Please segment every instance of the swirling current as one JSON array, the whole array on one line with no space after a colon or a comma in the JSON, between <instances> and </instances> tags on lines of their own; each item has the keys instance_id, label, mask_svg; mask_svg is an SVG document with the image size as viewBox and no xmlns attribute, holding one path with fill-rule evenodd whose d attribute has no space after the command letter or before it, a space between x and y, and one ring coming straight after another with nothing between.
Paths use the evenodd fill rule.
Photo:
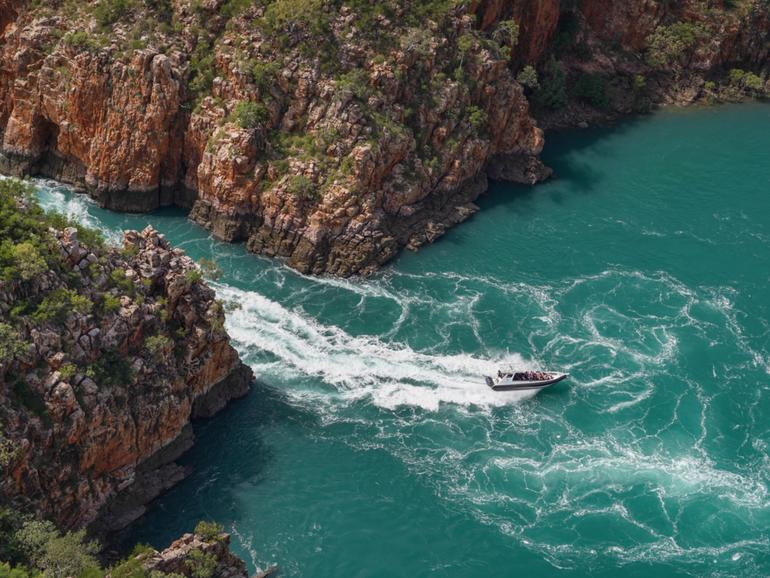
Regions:
<instances>
[{"instance_id":1,"label":"swirling current","mask_svg":"<svg viewBox=\"0 0 770 578\"><path fill-rule=\"evenodd\" d=\"M202 518L220 521L233 535L233 547L255 570L277 562L284 576L617 576L758 576L770 574L770 309L770 106L758 104L661 113L614 127L551 135L544 157L559 177L532 189L496 183L480 202L481 212L429 248L404 255L371 279L305 278L277 262L249 255L242 246L219 243L175 209L142 216L110 213L55 182L38 181L41 202L119 238L119 231L151 224L195 258L214 258L225 273L213 286L227 306L227 329L258 380L251 395L196 428L197 446L182 460L193 468L192 476L156 501L128 538L163 546ZM506 364L567 370L572 378L536 396L491 392L481 377Z\"/></svg>"}]
</instances>

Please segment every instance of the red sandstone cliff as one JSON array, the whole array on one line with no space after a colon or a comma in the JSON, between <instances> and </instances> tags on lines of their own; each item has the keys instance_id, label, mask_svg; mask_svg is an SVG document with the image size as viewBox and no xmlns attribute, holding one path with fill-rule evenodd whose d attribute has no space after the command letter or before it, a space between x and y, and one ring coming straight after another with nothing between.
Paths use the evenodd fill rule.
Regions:
<instances>
[{"instance_id":1,"label":"red sandstone cliff","mask_svg":"<svg viewBox=\"0 0 770 578\"><path fill-rule=\"evenodd\" d=\"M0 498L55 522L64 529L90 525L102 531L122 527L144 512L144 504L184 476L184 471L172 461L192 445L191 418L217 412L229 399L246 394L251 373L241 363L223 327L223 311L209 288L200 280L192 260L151 229L126 233L123 250L107 250L85 244L72 227L54 233L63 269L20 280L0 280L0 316L5 339L11 332L22 346L11 354L5 340L0 366L0 443L5 451L0 462ZM54 308L68 299L62 292L75 285L81 301L44 315L39 312L48 299Z\"/></svg>"},{"instance_id":2,"label":"red sandstone cliff","mask_svg":"<svg viewBox=\"0 0 770 578\"><path fill-rule=\"evenodd\" d=\"M105 26L92 16L95 1L69 13L57 6L29 11L25 2L1 3L2 45L0 49L0 170L43 174L83 186L105 206L120 210L146 210L169 203L193 205L191 217L225 240L244 240L254 252L284 257L301 272L347 274L370 272L406 247L418 248L477 210L472 201L486 189L486 170L496 177L532 184L548 174L537 159L544 141L516 75L523 65L543 63L570 34L569 45L556 55L569 77L597 72L613 79L618 112L633 111L637 95L622 101L637 76L646 76L646 100L693 99L702 95L709 75L725 74L732 65L760 71L768 63L769 7L763 0L744 0L729 10L722 3L600 0L558 1L482 0L449 6L442 14L424 13L420 1L377 3L377 11L340 2L279 0L266 9L256 6L235 11L226 0L173 0L164 13L140 3ZM682 21L703 27L696 50L675 66L688 72L652 68L644 61L649 39L658 28ZM570 124L590 113L582 105L552 114L538 111L547 126ZM512 45L505 24L513 20L519 30Z\"/></svg>"}]
</instances>

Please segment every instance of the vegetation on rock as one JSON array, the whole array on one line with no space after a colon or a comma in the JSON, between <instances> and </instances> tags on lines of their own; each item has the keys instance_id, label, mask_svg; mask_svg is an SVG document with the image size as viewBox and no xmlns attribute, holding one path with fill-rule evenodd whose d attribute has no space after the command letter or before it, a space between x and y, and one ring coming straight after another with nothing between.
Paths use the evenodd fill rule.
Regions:
<instances>
[{"instance_id":1,"label":"vegetation on rock","mask_svg":"<svg viewBox=\"0 0 770 578\"><path fill-rule=\"evenodd\" d=\"M768 95L767 71L770 6L765 0L650 2L469 2L462 0L107 0L34 2L5 31L3 58L11 62L20 53L36 55L23 68L6 67L0 87L3 121L8 127L0 153L0 168L55 173L85 184L101 203L115 209L144 210L172 202L193 203L191 217L225 240L245 240L252 251L283 257L300 271L345 275L370 272L405 247L418 248L476 210L470 203L485 189L485 171L529 184L549 173L536 159L544 140L533 116L545 127L570 125L648 109L659 101L730 100ZM30 262L29 277L41 263L7 253L4 259ZM36 87L30 97L18 86ZM115 139L115 134L132 134L132 139Z\"/></svg>"},{"instance_id":2,"label":"vegetation on rock","mask_svg":"<svg viewBox=\"0 0 770 578\"><path fill-rule=\"evenodd\" d=\"M194 404L213 387L224 387L223 400L246 393L248 379L224 330L223 312L194 262L150 229L140 233L126 232L123 249L108 247L98 233L78 225L59 214L43 212L33 198L30 185L10 178L0 180L0 498L55 522L64 529L75 529L96 521L101 508L134 480L136 466L181 433L194 411ZM64 533L51 547L62 548L77 538ZM82 471L95 471L92 483L81 484ZM47 442L52 436L63 441L53 444Z\"/></svg>"},{"instance_id":3,"label":"vegetation on rock","mask_svg":"<svg viewBox=\"0 0 770 578\"><path fill-rule=\"evenodd\" d=\"M63 533L52 524L6 508L0 510L0 578L212 578L226 571L234 578L246 578L245 565L229 552L229 536L223 532L221 526L208 522L199 522L194 535L186 535L180 542L188 542L190 547L174 549L175 544L167 551L160 553L146 545L137 545L126 558L103 568L97 558L100 546L96 541L88 539L83 530Z\"/></svg>"},{"instance_id":4,"label":"vegetation on rock","mask_svg":"<svg viewBox=\"0 0 770 578\"><path fill-rule=\"evenodd\" d=\"M685 64L684 59L690 56L706 33L701 26L690 22L677 22L667 26L659 26L648 39L649 46L647 52L647 60L650 65L657 68L662 68L674 65L680 66Z\"/></svg>"}]
</instances>

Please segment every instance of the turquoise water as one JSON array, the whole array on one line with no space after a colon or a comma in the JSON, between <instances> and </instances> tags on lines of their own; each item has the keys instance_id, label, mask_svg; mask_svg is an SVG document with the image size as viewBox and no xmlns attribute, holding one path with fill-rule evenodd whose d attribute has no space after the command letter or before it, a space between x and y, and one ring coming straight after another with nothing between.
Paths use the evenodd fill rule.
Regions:
<instances>
[{"instance_id":1,"label":"turquoise water","mask_svg":"<svg viewBox=\"0 0 770 578\"><path fill-rule=\"evenodd\" d=\"M163 546L202 518L220 521L233 535L234 548L255 570L277 562L284 577L545 576L754 576L770 574L770 509L768 445L770 433L770 106L747 105L663 113L606 130L590 130L551 136L544 158L561 177L532 189L497 184L481 202L482 211L433 246L402 257L373 280L306 279L275 262L248 255L242 247L217 243L173 209L141 217L109 213L49 182L40 187L43 202L113 232L152 224L194 257L214 257L225 272L216 289L232 309L226 322L239 350L258 376L253 394L197 428L198 444L183 460L196 469L190 478L161 498L132 531L131 539ZM492 394L478 378L506 363L568 370L573 378L534 397Z\"/></svg>"}]
</instances>

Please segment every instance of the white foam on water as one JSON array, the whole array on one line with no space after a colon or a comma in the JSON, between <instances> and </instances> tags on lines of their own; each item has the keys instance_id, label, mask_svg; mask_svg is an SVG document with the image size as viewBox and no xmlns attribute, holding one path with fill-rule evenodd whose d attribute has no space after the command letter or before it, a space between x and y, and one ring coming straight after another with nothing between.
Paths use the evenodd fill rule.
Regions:
<instances>
[{"instance_id":1,"label":"white foam on water","mask_svg":"<svg viewBox=\"0 0 770 578\"><path fill-rule=\"evenodd\" d=\"M494 392L485 385L483 376L493 374L501 366L533 366L519 355L503 355L489 359L481 359L467 354L437 355L416 351L408 346L385 342L374 336L352 336L336 326L325 326L306 316L299 310L289 310L260 294L214 283L219 296L227 302L237 303L239 307L227 315L227 328L237 347L246 355L253 349L269 353L278 358L290 375L316 378L335 387L335 395L349 401L367 399L378 406L390 409L410 404L434 412L444 403L481 406L498 406L532 397L532 392ZM292 389L288 393L307 398L317 397L321 402L329 393ZM254 368L258 375L267 375L266 368L258 364Z\"/></svg>"},{"instance_id":2,"label":"white foam on water","mask_svg":"<svg viewBox=\"0 0 770 578\"><path fill-rule=\"evenodd\" d=\"M591 559L611 558L621 565L637 562L656 562L673 560L699 567L706 556L722 557L737 551L764 551L770 542L763 536L704 546L680 545L680 531L701 532L701 528L679 529L681 512L692 505L696 508L705 499L740 518L756 517L755 525L763 526L770 517L770 500L768 496L767 480L757 474L737 473L720 469L704 457L646 454L618 442L597 438L578 443L570 441L556 447L546 460L524 447L516 448L524 455L493 458L485 468L486 475L495 477L489 468L511 473L516 479L533 477L541 482L532 492L509 495L510 487L486 488L480 496L478 486L457 484L447 495L458 502L473 505L472 514L482 523L494 526L527 548L547 558L551 564L559 568L582 567ZM601 542L576 544L560 540L559 532L553 539L543 538L542 528L571 528L578 519L595 516L620 521L645 533L649 538L630 545L601 547ZM648 507L641 517L625 502L624 493L631 488L645 488L646 493L658 496L660 511L655 514ZM468 479L472 474L462 459L450 464L432 463L423 467L436 470L444 467L454 480ZM583 506L586 499L597 493L606 495L609 506ZM668 503L677 503L678 514L674 518L668 511Z\"/></svg>"},{"instance_id":3,"label":"white foam on water","mask_svg":"<svg viewBox=\"0 0 770 578\"><path fill-rule=\"evenodd\" d=\"M88 227L99 230L110 243L119 243L122 238L122 232L111 229L91 214L90 210L97 206L96 202L85 194L73 194L71 189L55 181L47 179L34 179L32 183L43 193L38 195L38 202L43 209L48 211L53 210L61 213L73 221Z\"/></svg>"},{"instance_id":4,"label":"white foam on water","mask_svg":"<svg viewBox=\"0 0 770 578\"><path fill-rule=\"evenodd\" d=\"M711 461L700 446L707 430L705 406L709 404L698 384L683 379L671 400L675 403L670 421L656 433L674 427L678 405L686 391L693 391L701 402L701 426L695 454L674 456L641 449L637 444L606 437L586 438L576 431L562 414L525 415L519 410L506 417L507 426L520 429L520 440L514 444L497 439L492 420L485 425L489 438L476 444L470 451L458 451L449 438L443 448L418 448L408 431L428 418L424 415L396 417L374 438L347 440L357 448L384 450L398 457L417 475L430 479L439 495L467 510L482 523L494 525L529 548L546 556L555 567L570 567L571 560L607 556L621 563L674 559L698 561L699 555L717 555L763 544L761 540L745 540L721 547L683 547L677 543L677 521L670 518L667 502L677 500L684 508L691 501L708 497L731 511L770 514L767 480L759 474L724 470ZM289 394L334 421L354 418L335 414L334 403L348 404L362 400L388 410L409 405L437 413L445 403L463 408L490 407L513 402L485 389L478 376L493 372L499 365L528 363L518 355L481 359L466 355L439 355L416 351L406 346L388 342L377 336L353 336L336 327L322 325L299 310L291 311L256 293L221 286L219 294L243 306L228 317L228 328L244 352L254 348L269 351L277 358L265 372L288 371L292 377L310 376L334 387L332 392L292 385ZM680 323L707 329L689 316L694 297L677 283L665 278L656 280L682 297L682 310L665 323L651 317L641 322L605 307L605 313L629 325L639 341L607 337L587 307L575 334L555 335L550 343L600 348L614 357L623 356L637 370L615 369L582 385L589 389L601 389L627 398L608 405L603 411L614 415L647 402L656 389L649 375L664 374L680 353L674 327ZM650 543L608 547L551 543L531 536L533 528L563 524L564 517L611 516L649 535ZM637 517L633 509L623 503L623 491L641 485L660 500L656 523ZM546 455L534 452L527 446L550 424L566 431ZM582 507L580 498L588 491L605 492L616 503L603 508ZM352 285L362 297L385 297L403 305L413 296ZM540 287L540 301L558 332L561 317L550 292ZM563 499L547 498L537 490L564 485ZM475 453L504 453L479 464ZM521 484L532 485L533 492L518 493ZM462 302L453 306L470 313L470 308ZM454 415L451 427L464 431ZM333 283L344 290L349 282ZM478 420L478 412L465 419Z\"/></svg>"},{"instance_id":5,"label":"white foam on water","mask_svg":"<svg viewBox=\"0 0 770 578\"><path fill-rule=\"evenodd\" d=\"M715 341L725 326L745 367L770 372L770 354L751 347L729 289L693 290L665 272L649 273L609 270L549 287L448 273L413 275L391 270L372 280L306 279L315 286L359 296L359 311L368 299L393 300L401 309L393 328L381 335L355 335L312 318L299 308L290 309L258 293L214 283L218 296L241 307L227 314L227 328L242 356L266 382L282 387L291 401L319 415L323 425L341 421L369 426L341 441L359 449L387 451L435 489L436 495L547 559L555 568L567 568L609 558L620 564L679 560L701 569L707 559L727 557L743 572L752 552L770 548L764 532L770 517L768 456L757 465L736 465L734 471L708 455L719 429L710 432L709 409L712 399L697 382L677 373L679 358L689 339ZM492 353L483 357L441 354L442 343L421 351L391 340L413 315L437 309L451 321L465 320L484 349L482 330L474 314L479 298L488 291L509 300L540 324L529 337L532 349L577 375L558 403L516 404L532 394L491 392L482 378L503 365L536 367L535 363L516 354ZM742 520L754 520L731 541L711 544L707 533L703 546L686 546L682 534L700 531L682 520L682 511L705 501ZM566 524L601 516L646 534L648 541L610 546L599 537L583 537L578 545L544 538L540 528L553 528L555 535ZM88 213L93 201L46 184L43 204L105 231L105 227ZM666 449L665 434L680 431L679 408L696 397L700 412L692 436L692 451ZM438 277L453 285L458 299L448 304L432 296L425 281ZM574 416L576 408L612 425L584 434ZM654 501L651 510L640 516L625 496L631 489ZM629 305L642 299L661 304L660 310L638 314ZM372 405L391 413L373 424L359 408ZM643 422L654 398L666 419ZM281 285L290 272L278 265L265 270ZM251 538L232 531L255 563ZM763 421L757 389L755 410L747 412L753 424ZM655 396L657 379L666 377L667 396ZM766 443L749 441L755 451L766 453ZM717 313L704 319L697 304Z\"/></svg>"},{"instance_id":6,"label":"white foam on water","mask_svg":"<svg viewBox=\"0 0 770 578\"><path fill-rule=\"evenodd\" d=\"M756 475L748 475L729 471L718 468L706 457L690 455L672 456L645 453L608 435L601 438L566 442L554 448L546 463L540 462L535 470L531 468L531 461L517 457L496 458L493 463L501 469L530 470L531 474L545 481L552 478L579 480L589 474L595 487L613 484L630 485L647 481L653 481L666 496L705 494L719 497L739 507L770 511L770 496L767 485L767 480Z\"/></svg>"},{"instance_id":7,"label":"white foam on water","mask_svg":"<svg viewBox=\"0 0 770 578\"><path fill-rule=\"evenodd\" d=\"M652 386L648 386L630 399L615 404L607 408L607 413L616 413L622 410L628 409L641 403L652 396L654 389Z\"/></svg>"}]
</instances>

